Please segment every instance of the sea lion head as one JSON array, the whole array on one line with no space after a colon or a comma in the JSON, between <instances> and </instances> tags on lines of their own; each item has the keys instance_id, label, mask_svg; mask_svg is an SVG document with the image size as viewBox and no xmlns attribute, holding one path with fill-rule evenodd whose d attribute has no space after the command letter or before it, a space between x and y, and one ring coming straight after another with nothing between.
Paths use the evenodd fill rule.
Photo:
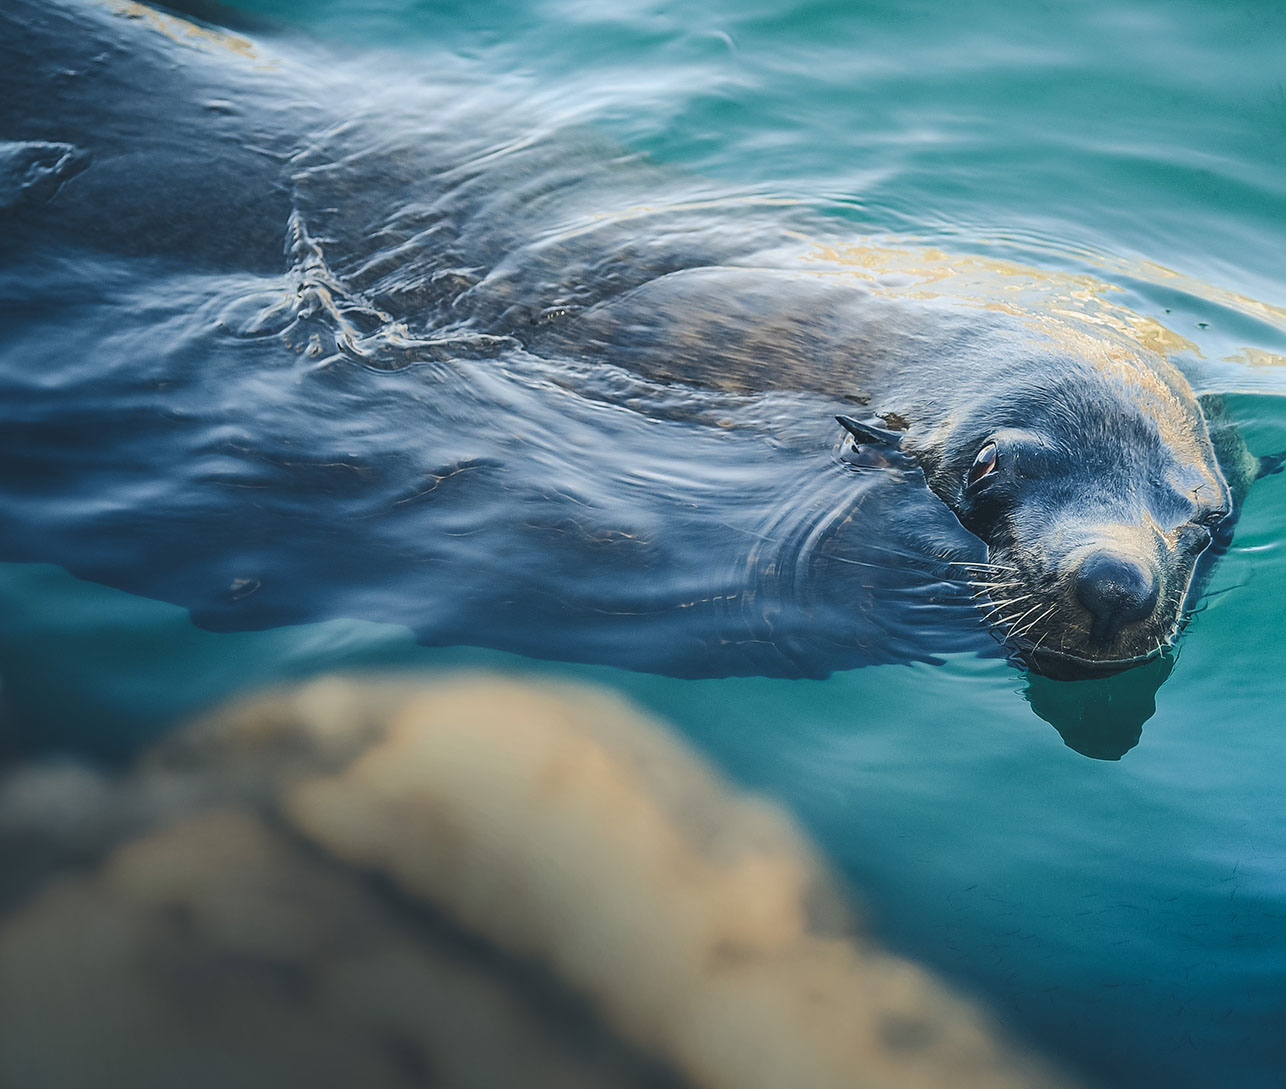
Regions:
<instances>
[{"instance_id":1,"label":"sea lion head","mask_svg":"<svg viewBox=\"0 0 1286 1089\"><path fill-rule=\"evenodd\" d=\"M987 567L978 568L979 598L994 629L1024 664L1040 674L1069 679L1114 673L1162 654L1180 631L1198 562L1231 523L1232 493L1217 460L1199 404L1180 375L1161 360L1094 360L1062 358L1040 367L1041 380L1001 385L953 420L929 484L969 530L987 544Z\"/></svg>"},{"instance_id":2,"label":"sea lion head","mask_svg":"<svg viewBox=\"0 0 1286 1089\"><path fill-rule=\"evenodd\" d=\"M1019 661L1033 671L1056 679L1079 679L1115 673L1161 655L1179 633L1199 562L1231 530L1233 495L1218 462L1201 408L1182 376L1162 359L1057 357L993 378L989 386L950 410L928 435L908 430L900 447L917 460L930 488L953 510L962 525L986 544L986 561L968 567L970 588L993 630Z\"/></svg>"}]
</instances>

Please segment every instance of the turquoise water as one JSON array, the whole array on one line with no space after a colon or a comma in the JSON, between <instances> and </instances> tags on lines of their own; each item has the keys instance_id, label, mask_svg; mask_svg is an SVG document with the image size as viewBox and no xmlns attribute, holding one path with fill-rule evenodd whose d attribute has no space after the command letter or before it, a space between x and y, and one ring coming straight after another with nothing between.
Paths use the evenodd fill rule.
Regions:
<instances>
[{"instance_id":1,"label":"turquoise water","mask_svg":"<svg viewBox=\"0 0 1286 1089\"><path fill-rule=\"evenodd\" d=\"M788 804L863 893L877 932L986 999L1008 1025L1107 1086L1279 1086L1286 1078L1286 680L1279 623L1286 593L1286 478L1259 483L1168 676L1060 686L1030 682L1003 662L955 654L942 665L877 665L813 681L758 678L686 681L601 667L556 665L479 650L419 648L405 628L349 619L220 635L197 629L183 609L75 579L51 564L0 567L0 629L6 720L13 751L67 748L118 757L211 701L264 683L339 667L447 667L488 662L518 672L571 674L617 688L676 723L734 777ZM1186 356L1203 388L1238 391L1232 406L1256 452L1286 449L1286 67L1286 10L1277 4L1099 3L1024 8L998 3L632 5L592 4L262 3L237 5L256 34L309 35L341 54L392 50L431 79L447 56L489 72L548 111L733 192L790 199L865 232L1111 282L1120 301L1192 343Z\"/></svg>"}]
</instances>

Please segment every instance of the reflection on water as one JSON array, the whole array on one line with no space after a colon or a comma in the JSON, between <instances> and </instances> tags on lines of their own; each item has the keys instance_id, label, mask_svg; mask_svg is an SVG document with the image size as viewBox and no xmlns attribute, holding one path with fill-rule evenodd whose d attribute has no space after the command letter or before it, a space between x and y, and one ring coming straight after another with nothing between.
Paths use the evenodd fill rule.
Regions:
<instances>
[{"instance_id":1,"label":"reflection on water","mask_svg":"<svg viewBox=\"0 0 1286 1089\"><path fill-rule=\"evenodd\" d=\"M1144 724L1156 713L1156 693L1173 670L1173 654L1167 654L1124 673L1107 678L1085 681L1060 682L1030 674L1024 696L1038 715L1055 727L1069 747L1088 757L1104 760L1118 760L1139 742Z\"/></svg>"},{"instance_id":2,"label":"reflection on water","mask_svg":"<svg viewBox=\"0 0 1286 1089\"><path fill-rule=\"evenodd\" d=\"M775 806L732 791L656 721L593 689L519 684L491 674L424 685L326 680L219 713L171 737L119 779L74 766L32 767L0 784L0 1084L18 1087L321 1086L572 1087L681 1086L709 1089L839 1089L857 1084L988 1089L1070 1085L1002 1040L981 1015L911 963L884 952L855 927L836 884L809 845Z\"/></svg>"}]
</instances>

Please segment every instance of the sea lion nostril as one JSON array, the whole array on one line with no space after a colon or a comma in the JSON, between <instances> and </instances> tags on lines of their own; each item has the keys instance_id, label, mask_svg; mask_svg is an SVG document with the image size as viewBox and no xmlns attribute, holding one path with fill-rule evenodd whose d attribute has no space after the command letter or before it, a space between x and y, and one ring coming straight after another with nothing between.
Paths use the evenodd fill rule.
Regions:
<instances>
[{"instance_id":1,"label":"sea lion nostril","mask_svg":"<svg viewBox=\"0 0 1286 1089\"><path fill-rule=\"evenodd\" d=\"M1150 567L1139 561L1106 551L1092 553L1081 565L1076 577L1076 597L1094 618L1091 635L1097 642L1110 642L1125 624L1145 618L1153 612L1158 599L1158 581Z\"/></svg>"}]
</instances>

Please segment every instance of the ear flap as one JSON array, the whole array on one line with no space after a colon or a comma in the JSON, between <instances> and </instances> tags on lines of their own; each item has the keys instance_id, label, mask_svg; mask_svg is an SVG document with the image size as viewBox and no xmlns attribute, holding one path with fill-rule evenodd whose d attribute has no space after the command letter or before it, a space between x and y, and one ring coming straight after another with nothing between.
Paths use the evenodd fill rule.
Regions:
<instances>
[{"instance_id":1,"label":"ear flap","mask_svg":"<svg viewBox=\"0 0 1286 1089\"><path fill-rule=\"evenodd\" d=\"M864 424L847 416L840 415L835 418L854 438L859 444L884 446L896 449L900 448L901 438L901 433Z\"/></svg>"},{"instance_id":2,"label":"ear flap","mask_svg":"<svg viewBox=\"0 0 1286 1089\"><path fill-rule=\"evenodd\" d=\"M1258 468L1256 480L1271 475L1281 471L1286 464L1286 452L1282 452L1272 455L1258 457Z\"/></svg>"}]
</instances>

